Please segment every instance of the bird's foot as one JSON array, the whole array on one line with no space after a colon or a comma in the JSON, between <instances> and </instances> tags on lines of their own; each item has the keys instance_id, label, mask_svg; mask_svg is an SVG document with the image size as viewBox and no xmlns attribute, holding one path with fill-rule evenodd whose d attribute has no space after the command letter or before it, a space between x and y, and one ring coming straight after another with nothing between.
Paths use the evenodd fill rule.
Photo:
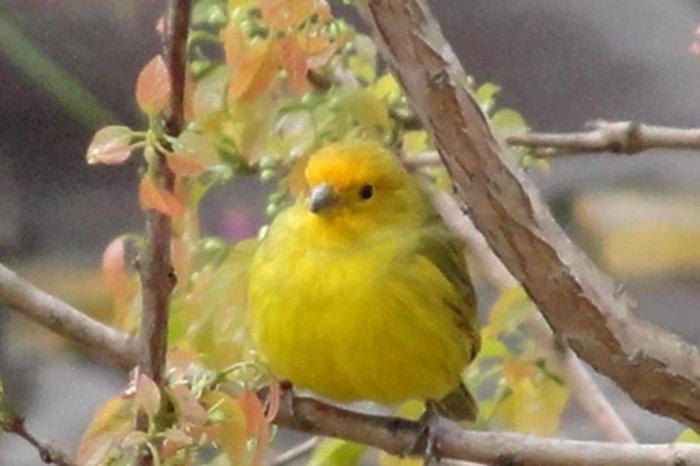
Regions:
<instances>
[{"instance_id":1,"label":"bird's foot","mask_svg":"<svg viewBox=\"0 0 700 466\"><path fill-rule=\"evenodd\" d=\"M439 440L438 431L441 417L431 401L427 401L425 411L418 420L421 428L416 438L406 451L405 455L411 455L422 454L424 461L424 466L433 466L440 463L439 450Z\"/></svg>"}]
</instances>

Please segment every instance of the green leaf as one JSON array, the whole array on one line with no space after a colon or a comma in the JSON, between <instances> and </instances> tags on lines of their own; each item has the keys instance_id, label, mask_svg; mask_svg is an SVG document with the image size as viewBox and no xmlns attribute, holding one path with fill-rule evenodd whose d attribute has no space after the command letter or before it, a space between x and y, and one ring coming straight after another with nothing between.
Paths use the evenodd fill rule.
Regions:
<instances>
[{"instance_id":1,"label":"green leaf","mask_svg":"<svg viewBox=\"0 0 700 466\"><path fill-rule=\"evenodd\" d=\"M681 432L675 440L675 442L694 443L700 443L700 434L688 428Z\"/></svg>"},{"instance_id":2,"label":"green leaf","mask_svg":"<svg viewBox=\"0 0 700 466\"><path fill-rule=\"evenodd\" d=\"M482 333L482 337L486 340L493 338L498 334L510 332L516 329L529 314L535 310L535 306L529 298L522 287L512 287L503 290L501 294L493 305L491 311L489 325L483 328Z\"/></svg>"},{"instance_id":3,"label":"green leaf","mask_svg":"<svg viewBox=\"0 0 700 466\"><path fill-rule=\"evenodd\" d=\"M490 119L490 123L495 135L502 138L512 134L524 132L528 129L524 119L518 112L510 109L500 109Z\"/></svg>"},{"instance_id":4,"label":"green leaf","mask_svg":"<svg viewBox=\"0 0 700 466\"><path fill-rule=\"evenodd\" d=\"M478 88L474 94L475 98L482 108L484 112L488 114L493 108L495 104L495 97L497 93L501 91L501 87L493 83L487 82Z\"/></svg>"},{"instance_id":5,"label":"green leaf","mask_svg":"<svg viewBox=\"0 0 700 466\"><path fill-rule=\"evenodd\" d=\"M327 439L320 443L306 466L357 466L367 450L366 446L337 439Z\"/></svg>"},{"instance_id":6,"label":"green leaf","mask_svg":"<svg viewBox=\"0 0 700 466\"><path fill-rule=\"evenodd\" d=\"M20 420L20 416L16 412L13 407L11 403L7 398L6 393L2 384L2 382L0 379L0 428L6 431L10 430L13 424Z\"/></svg>"}]
</instances>

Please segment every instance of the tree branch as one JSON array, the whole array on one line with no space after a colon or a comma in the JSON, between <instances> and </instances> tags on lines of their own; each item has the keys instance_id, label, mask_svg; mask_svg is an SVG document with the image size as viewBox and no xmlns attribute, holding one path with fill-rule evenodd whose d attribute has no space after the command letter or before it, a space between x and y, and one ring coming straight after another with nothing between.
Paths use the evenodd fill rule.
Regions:
<instances>
[{"instance_id":1,"label":"tree branch","mask_svg":"<svg viewBox=\"0 0 700 466\"><path fill-rule=\"evenodd\" d=\"M0 264L0 298L4 304L60 335L64 336L86 348L93 354L98 354L114 362L122 368L127 370L133 368L138 357L134 338L98 321L91 318L64 302L46 293L20 277L14 272Z\"/></svg>"},{"instance_id":2,"label":"tree branch","mask_svg":"<svg viewBox=\"0 0 700 466\"><path fill-rule=\"evenodd\" d=\"M28 431L25 420L20 417L15 420L11 425L7 426L7 431L15 434L23 438L37 450L42 461L47 464L54 464L60 466L76 466L76 463L72 460L68 454L58 447L36 438L32 433Z\"/></svg>"},{"instance_id":3,"label":"tree branch","mask_svg":"<svg viewBox=\"0 0 700 466\"><path fill-rule=\"evenodd\" d=\"M614 122L598 121L593 123L593 129L589 131L570 133L540 133L534 132L511 136L506 139L507 144L534 148L534 155L541 157L548 157L588 153L609 152L621 155L633 155L649 149L659 149L696 150L700 149L700 129L690 129L656 126L632 122Z\"/></svg>"},{"instance_id":4,"label":"tree branch","mask_svg":"<svg viewBox=\"0 0 700 466\"><path fill-rule=\"evenodd\" d=\"M438 453L442 458L480 462L489 464L550 465L570 464L582 466L613 464L623 466L636 464L657 465L700 464L700 445L625 445L596 442L584 442L534 438L522 435L493 432L474 432L462 431L460 427L447 421L438 431ZM367 415L343 409L306 397L295 397L288 403L281 403L281 409L275 421L279 426L313 434L338 437L383 449L392 454L408 453L409 447L419 445L418 439L423 431L419 423L398 418ZM47 319L39 322L45 326L83 345L91 345L85 339L77 337L81 332L65 332L66 327L81 329L96 323L72 308L69 312L58 311L58 318L68 324L57 329L49 325ZM117 338L106 339L91 349L102 355L121 354L120 359L128 362L123 367L130 367L138 357L129 347L118 342L129 337L113 329ZM6 275L0 274L0 295L7 296L7 284ZM423 454L417 446L412 454ZM27 286L27 282L19 281L21 287ZM52 301L58 300L49 296Z\"/></svg>"},{"instance_id":5,"label":"tree branch","mask_svg":"<svg viewBox=\"0 0 700 466\"><path fill-rule=\"evenodd\" d=\"M437 429L432 432L435 436L436 456L440 458L471 461L495 465L544 466L574 465L579 466L605 466L613 464L617 466L655 466L665 465L670 466L700 464L700 446L691 444L671 444L649 445L602 443L539 438L519 434L496 432L465 431L458 425L442 419ZM340 408L306 397L294 397L290 403L283 403L275 421L278 425L307 433L337 437L375 447L394 455L408 454L414 456L425 456L424 428L419 422L390 417L365 414Z\"/></svg>"},{"instance_id":6,"label":"tree branch","mask_svg":"<svg viewBox=\"0 0 700 466\"><path fill-rule=\"evenodd\" d=\"M146 248L139 265L142 285L141 358L139 365L140 372L151 378L157 385L161 387L167 349L168 311L170 296L176 281L172 267L170 255L171 221L169 216L152 209L146 213ZM182 131L183 121L184 90L186 71L186 46L191 8L191 0L169 0L163 39L163 53L170 78L171 89L170 100L163 123L166 134L176 137ZM159 151L154 162L155 177L164 189L172 193L174 189L175 177L168 167L163 153Z\"/></svg>"},{"instance_id":7,"label":"tree branch","mask_svg":"<svg viewBox=\"0 0 700 466\"><path fill-rule=\"evenodd\" d=\"M634 304L624 291L596 268L559 228L536 189L498 145L476 101L460 83L465 75L428 8L422 0L369 0L366 10L380 50L404 88L417 114L432 137L446 166L450 172L458 194L468 207L474 224L510 272L524 287L551 326L581 358L612 379L640 405L656 413L671 417L700 431L700 356L698 349L673 334L637 317Z\"/></svg>"},{"instance_id":8,"label":"tree branch","mask_svg":"<svg viewBox=\"0 0 700 466\"><path fill-rule=\"evenodd\" d=\"M166 361L170 296L176 283L176 278L171 261L171 217L151 208L146 214L146 245L139 269L141 277L142 293L141 345L139 371L153 380L159 388L163 388ZM186 48L191 12L192 0L168 0L162 49L170 80L171 93L168 106L164 113L162 124L167 136L177 137L182 130L184 122L184 98L187 60ZM173 193L175 189L175 176L166 163L166 154L157 149L152 168L156 181L165 191ZM145 412L138 412L136 422L136 429L147 431L149 420ZM149 449L143 449L139 461L139 466L150 466L153 462ZM171 149L169 142L162 139L161 143L167 150Z\"/></svg>"},{"instance_id":9,"label":"tree branch","mask_svg":"<svg viewBox=\"0 0 700 466\"><path fill-rule=\"evenodd\" d=\"M606 440L614 442L636 442L635 438L619 416L580 360L562 340L555 340L549 326L540 318L529 324L527 329L544 348L550 350L558 362L574 398L595 424ZM428 185L433 203L452 230L468 245L470 258L480 264L479 269L486 273L492 283L502 289L517 286L517 282L490 249L484 238L476 229L468 217L463 214L452 197L446 193Z\"/></svg>"}]
</instances>

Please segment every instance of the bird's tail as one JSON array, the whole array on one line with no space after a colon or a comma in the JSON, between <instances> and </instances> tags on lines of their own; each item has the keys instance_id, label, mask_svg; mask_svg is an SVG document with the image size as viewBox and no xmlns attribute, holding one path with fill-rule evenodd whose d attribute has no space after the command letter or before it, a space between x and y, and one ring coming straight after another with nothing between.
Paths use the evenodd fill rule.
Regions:
<instances>
[{"instance_id":1,"label":"bird's tail","mask_svg":"<svg viewBox=\"0 0 700 466\"><path fill-rule=\"evenodd\" d=\"M434 403L435 408L439 414L447 418L457 421L474 421L478 412L478 408L476 402L471 394L461 382L455 389L440 400Z\"/></svg>"}]
</instances>

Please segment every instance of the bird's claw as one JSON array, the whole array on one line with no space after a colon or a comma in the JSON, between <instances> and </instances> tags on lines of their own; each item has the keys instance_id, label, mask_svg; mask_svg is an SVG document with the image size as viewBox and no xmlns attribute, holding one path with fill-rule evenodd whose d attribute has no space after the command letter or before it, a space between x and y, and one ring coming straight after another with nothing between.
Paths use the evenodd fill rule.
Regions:
<instances>
[{"instance_id":1,"label":"bird's claw","mask_svg":"<svg viewBox=\"0 0 700 466\"><path fill-rule=\"evenodd\" d=\"M422 454L424 459L423 466L432 466L440 463L439 450L439 442L438 429L440 422L440 416L437 411L431 403L427 402L425 411L417 421L421 426L420 430L416 438L405 451L404 456L409 455Z\"/></svg>"}]
</instances>

